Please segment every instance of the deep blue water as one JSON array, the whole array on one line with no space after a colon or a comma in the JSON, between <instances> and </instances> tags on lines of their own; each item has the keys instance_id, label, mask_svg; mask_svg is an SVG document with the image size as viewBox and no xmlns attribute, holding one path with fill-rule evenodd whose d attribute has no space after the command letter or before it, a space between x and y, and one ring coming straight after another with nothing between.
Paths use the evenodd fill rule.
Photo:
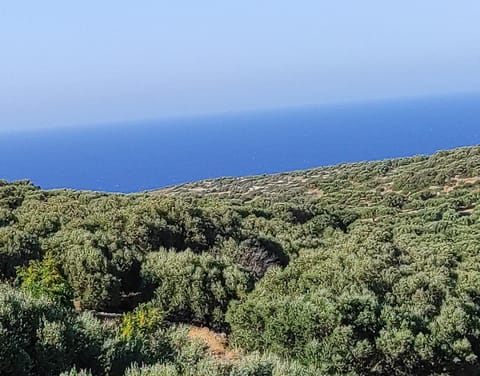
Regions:
<instances>
[{"instance_id":1,"label":"deep blue water","mask_svg":"<svg viewBox=\"0 0 480 376\"><path fill-rule=\"evenodd\" d=\"M437 150L480 143L480 94L459 96L428 98L272 111L122 124L12 133L0 133L0 179L12 180L28 178L43 188L69 188L129 192L138 191L207 178L280 172L352 161L371 160L431 153Z\"/></svg>"}]
</instances>

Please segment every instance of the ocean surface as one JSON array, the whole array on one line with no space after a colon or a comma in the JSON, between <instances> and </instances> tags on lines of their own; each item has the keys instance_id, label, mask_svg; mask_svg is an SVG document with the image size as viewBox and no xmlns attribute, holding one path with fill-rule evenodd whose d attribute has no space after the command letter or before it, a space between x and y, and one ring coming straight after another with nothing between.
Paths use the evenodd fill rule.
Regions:
<instances>
[{"instance_id":1,"label":"ocean surface","mask_svg":"<svg viewBox=\"0 0 480 376\"><path fill-rule=\"evenodd\" d=\"M480 144L480 95L459 95L447 97L424 98L301 108L177 119L137 122L57 129L0 133L0 180L28 179L43 188L65 188L128 192L140 191L208 178L281 172L354 161L372 160L432 153L441 149Z\"/></svg>"}]
</instances>

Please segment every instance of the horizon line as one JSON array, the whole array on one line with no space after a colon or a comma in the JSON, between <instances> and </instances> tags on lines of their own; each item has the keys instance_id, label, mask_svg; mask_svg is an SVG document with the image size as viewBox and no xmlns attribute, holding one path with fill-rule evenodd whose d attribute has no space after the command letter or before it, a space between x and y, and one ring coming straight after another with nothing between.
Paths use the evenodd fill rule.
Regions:
<instances>
[{"instance_id":1,"label":"horizon line","mask_svg":"<svg viewBox=\"0 0 480 376\"><path fill-rule=\"evenodd\" d=\"M248 108L240 110L232 110L200 112L192 114L175 114L155 117L120 120L111 120L88 123L61 125L52 125L28 127L8 128L0 129L0 134L26 133L44 131L69 130L90 129L96 127L127 126L142 123L177 121L189 120L205 118L213 118L225 116L233 116L249 114L258 114L281 111L287 111L307 109L322 108L326 109L338 107L368 105L383 103L406 102L416 100L441 99L445 99L453 97L472 96L480 96L480 91L458 91L460 92L440 93L426 93L407 95L380 97L357 98L351 99L327 101L316 103L294 104L282 106L261 107L257 108Z\"/></svg>"}]
</instances>

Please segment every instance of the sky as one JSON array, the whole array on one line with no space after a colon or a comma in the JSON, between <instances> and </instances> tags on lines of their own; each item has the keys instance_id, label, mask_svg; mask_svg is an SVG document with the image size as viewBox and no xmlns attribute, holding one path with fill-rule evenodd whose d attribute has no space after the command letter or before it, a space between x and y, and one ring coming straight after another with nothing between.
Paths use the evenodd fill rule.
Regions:
<instances>
[{"instance_id":1,"label":"sky","mask_svg":"<svg viewBox=\"0 0 480 376\"><path fill-rule=\"evenodd\" d=\"M480 91L480 0L405 0L393 2L382 0L298 0L186 1L138 0L28 1L0 1L0 130L54 127L213 113L410 96Z\"/></svg>"}]
</instances>

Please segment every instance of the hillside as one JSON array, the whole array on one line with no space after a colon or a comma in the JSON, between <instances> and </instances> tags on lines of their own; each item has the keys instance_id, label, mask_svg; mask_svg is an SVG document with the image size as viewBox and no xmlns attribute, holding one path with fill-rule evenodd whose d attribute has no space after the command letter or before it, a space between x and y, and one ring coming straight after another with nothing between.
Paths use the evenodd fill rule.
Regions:
<instances>
[{"instance_id":1,"label":"hillside","mask_svg":"<svg viewBox=\"0 0 480 376\"><path fill-rule=\"evenodd\" d=\"M406 193L411 193L425 189L430 189L440 195L442 190L448 190L464 185L473 184L480 180L480 176L476 176L476 167L478 155L478 147L468 147L447 151L442 151L430 156L421 155L409 158L389 159L381 161L352 163L299 171L276 174L234 178L225 178L206 180L170 187L151 192L161 194L191 194L197 196L212 196L224 198L236 198L247 199L262 196L278 197L286 199L294 195L304 195L308 197L319 198L333 187L343 189L351 189L360 192L370 192L374 190L380 193L390 191L402 191Z\"/></svg>"},{"instance_id":2,"label":"hillside","mask_svg":"<svg viewBox=\"0 0 480 376\"><path fill-rule=\"evenodd\" d=\"M27 181L0 183L0 375L54 375L63 374L124 375L474 375L480 372L480 146L440 152L427 156L348 164L273 175L208 180L131 195L65 190L42 190Z\"/></svg>"}]
</instances>

